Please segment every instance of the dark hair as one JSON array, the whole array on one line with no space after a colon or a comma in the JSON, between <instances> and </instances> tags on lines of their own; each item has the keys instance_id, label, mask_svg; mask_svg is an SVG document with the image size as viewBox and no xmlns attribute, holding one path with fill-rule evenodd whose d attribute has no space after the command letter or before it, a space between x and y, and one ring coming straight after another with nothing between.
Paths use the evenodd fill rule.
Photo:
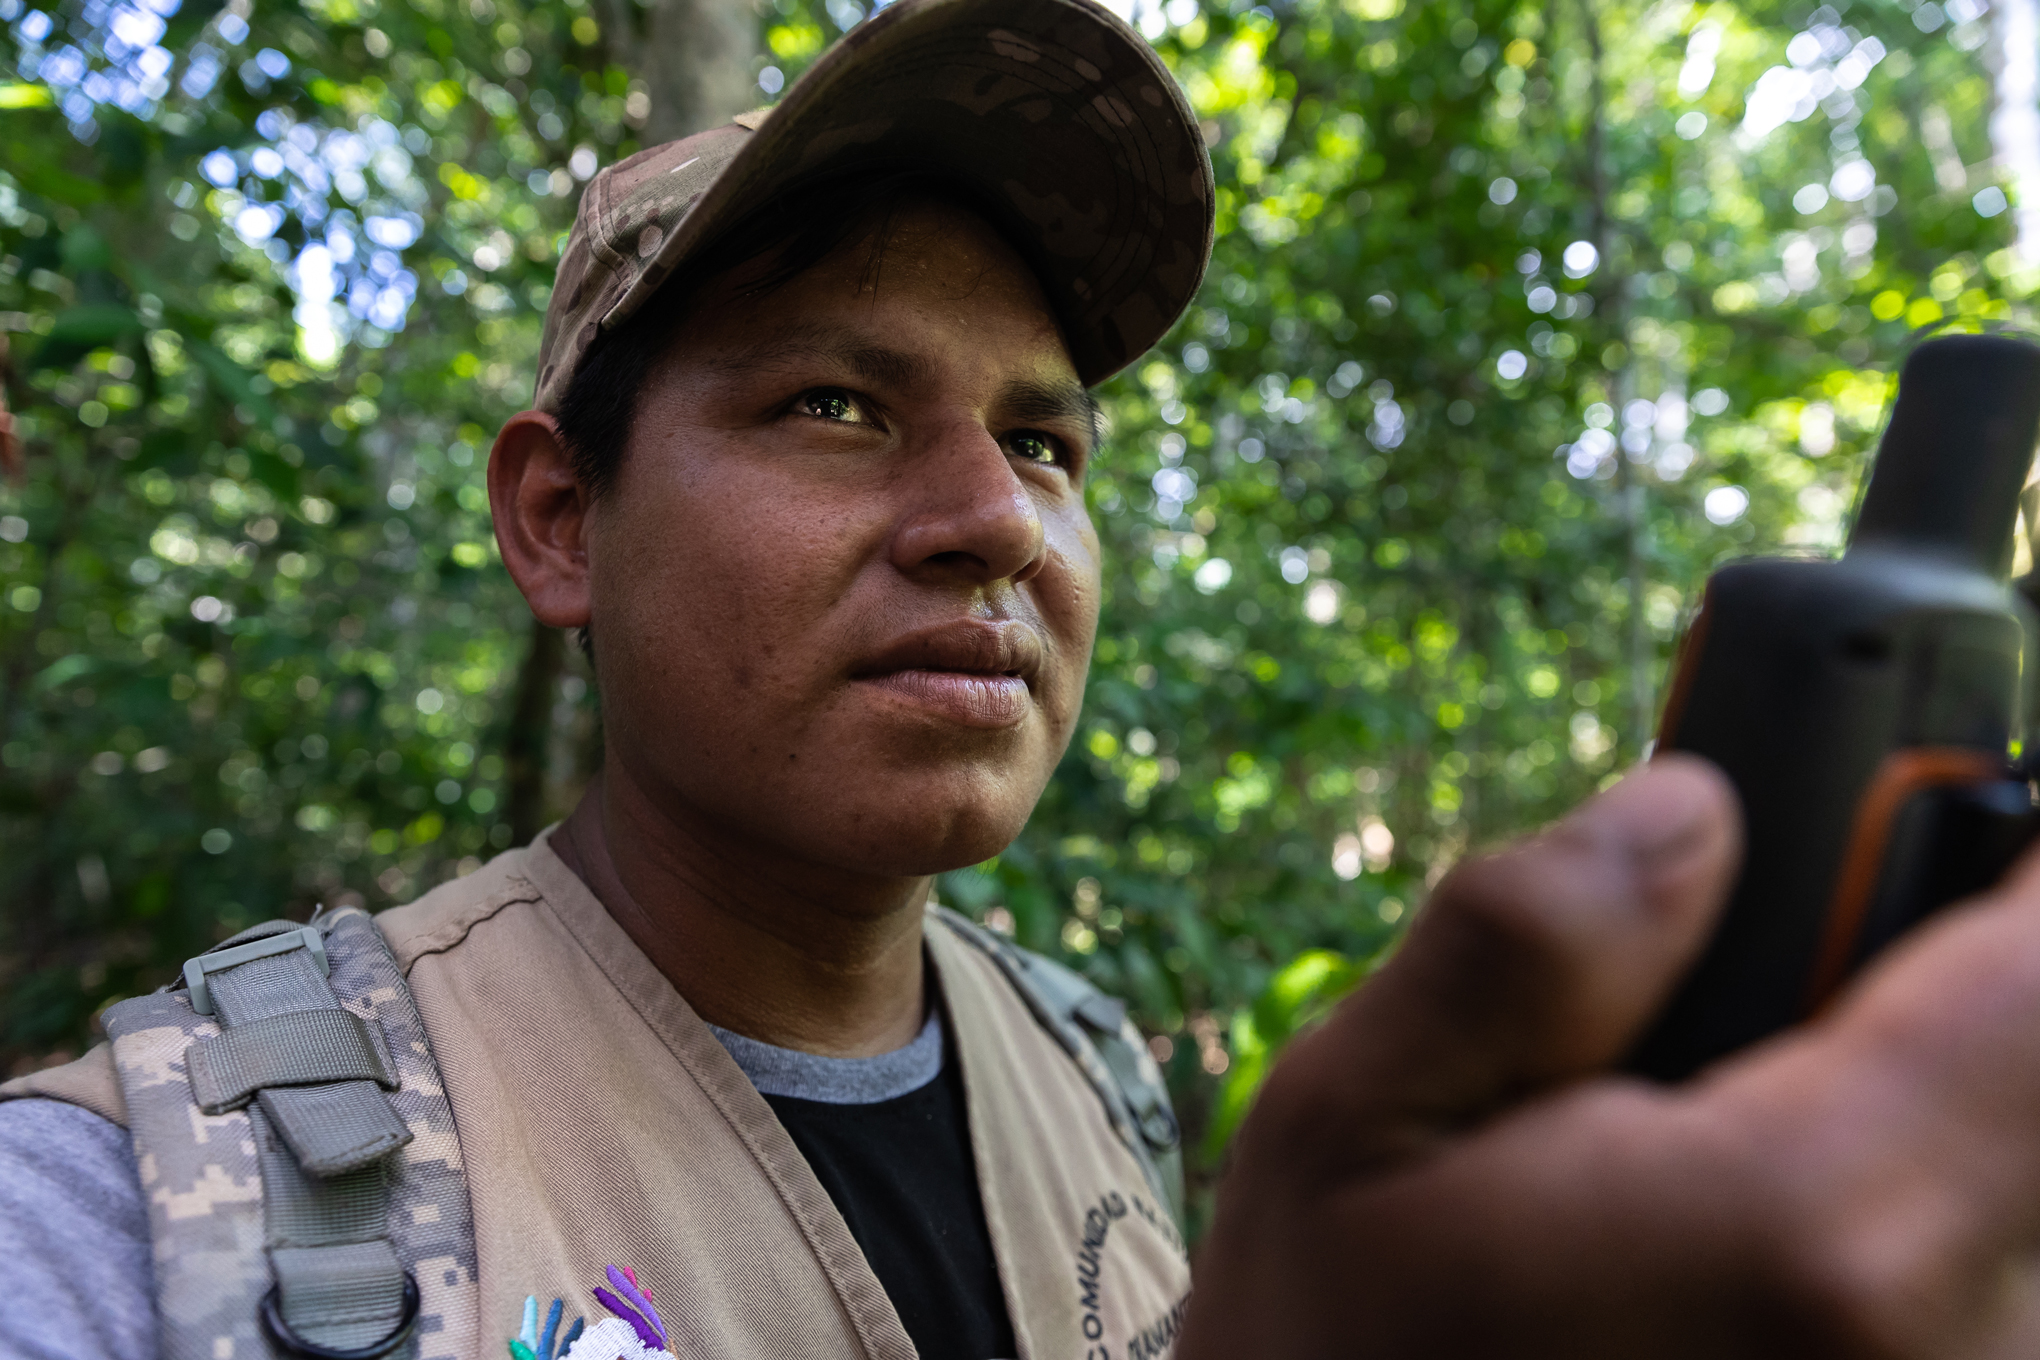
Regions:
<instances>
[{"instance_id":1,"label":"dark hair","mask_svg":"<svg viewBox=\"0 0 2040 1360\"><path fill-rule=\"evenodd\" d=\"M600 334L571 377L556 418L580 484L592 498L600 498L613 483L632 430L642 390L655 362L667 350L709 286L731 271L770 256L772 266L742 292L742 299L764 298L835 252L864 229L877 228L868 273L876 274L900 207L914 198L937 197L970 207L1003 233L1002 214L989 210L980 193L921 171L878 171L820 181L778 196L716 238L619 327Z\"/></svg>"}]
</instances>

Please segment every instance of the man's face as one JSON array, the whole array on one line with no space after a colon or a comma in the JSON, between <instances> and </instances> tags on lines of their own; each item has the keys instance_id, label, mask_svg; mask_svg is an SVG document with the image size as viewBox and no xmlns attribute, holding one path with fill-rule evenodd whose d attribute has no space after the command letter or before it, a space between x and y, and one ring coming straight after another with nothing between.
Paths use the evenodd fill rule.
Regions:
<instances>
[{"instance_id":1,"label":"man's face","mask_svg":"<svg viewBox=\"0 0 2040 1360\"><path fill-rule=\"evenodd\" d=\"M1099 547L1083 503L1082 480L1093 442L1092 412L1036 280L984 222L962 209L925 201L899 211L881 256L867 237L759 299L736 296L748 270L711 291L647 381L619 475L588 515L589 600L610 757L662 809L774 853L868 875L918 875L970 864L1001 850L1023 826L1068 741L1078 715L1099 606Z\"/></svg>"}]
</instances>

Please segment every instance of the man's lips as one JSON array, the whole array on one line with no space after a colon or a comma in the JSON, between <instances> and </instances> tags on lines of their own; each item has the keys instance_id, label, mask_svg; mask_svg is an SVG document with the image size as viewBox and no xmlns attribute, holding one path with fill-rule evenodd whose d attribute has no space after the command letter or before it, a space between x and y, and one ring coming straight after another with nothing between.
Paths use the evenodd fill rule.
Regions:
<instances>
[{"instance_id":1,"label":"man's lips","mask_svg":"<svg viewBox=\"0 0 2040 1360\"><path fill-rule=\"evenodd\" d=\"M960 620L916 631L893 641L853 672L853 680L881 690L900 701L966 727L1009 728L1025 720L1031 706L1031 690L1041 671L1044 650L1039 633L1019 621Z\"/></svg>"}]
</instances>

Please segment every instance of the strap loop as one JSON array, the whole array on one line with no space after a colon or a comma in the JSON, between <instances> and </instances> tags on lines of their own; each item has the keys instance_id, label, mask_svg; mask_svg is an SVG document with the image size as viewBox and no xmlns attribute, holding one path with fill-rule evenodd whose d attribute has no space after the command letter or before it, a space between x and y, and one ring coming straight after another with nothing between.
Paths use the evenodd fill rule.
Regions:
<instances>
[{"instance_id":1,"label":"strap loop","mask_svg":"<svg viewBox=\"0 0 2040 1360\"><path fill-rule=\"evenodd\" d=\"M186 1053L187 1071L197 1103L205 1114L216 1115L242 1107L262 1088L292 1087L353 1080L370 1080L389 1091L401 1084L379 1026L337 1006L318 1009L286 1012L238 1025L191 1046Z\"/></svg>"},{"instance_id":2,"label":"strap loop","mask_svg":"<svg viewBox=\"0 0 2040 1360\"><path fill-rule=\"evenodd\" d=\"M255 1103L271 1120L304 1171L315 1178L330 1179L378 1164L412 1140L414 1134L397 1118L387 1098L376 1084L365 1080L296 1087L272 1087L258 1092Z\"/></svg>"},{"instance_id":3,"label":"strap loop","mask_svg":"<svg viewBox=\"0 0 2040 1360\"><path fill-rule=\"evenodd\" d=\"M285 954L301 949L307 951L323 976L329 972L322 933L310 926L274 931L273 927L290 923L272 922L251 929L233 938L237 941L250 936L245 943L229 943L186 961L183 972L194 1011L201 1015L214 1015L215 1009L206 976L256 959Z\"/></svg>"},{"instance_id":4,"label":"strap loop","mask_svg":"<svg viewBox=\"0 0 2040 1360\"><path fill-rule=\"evenodd\" d=\"M201 991L223 1033L205 1044L215 1062L199 1057L200 1045L192 1045L188 1067L196 1096L232 1102L249 1089L309 1175L325 1179L380 1162L413 1137L393 1112L382 1088L396 1088L394 1066L378 1034L367 1034L350 1043L344 1011L330 986L322 931L278 921L254 928L219 950L186 962L195 1007ZM280 1051L283 1039L309 1036L332 1042L332 1052L298 1063L299 1055ZM304 1019L288 1019L264 1041L264 1023L303 1012L326 1012L336 1017L315 1034ZM330 1064L350 1064L375 1070L326 1078L311 1076ZM241 1030L257 1035L245 1047L235 1042ZM363 1044L375 1052L375 1061L361 1061Z\"/></svg>"},{"instance_id":5,"label":"strap loop","mask_svg":"<svg viewBox=\"0 0 2040 1360\"><path fill-rule=\"evenodd\" d=\"M407 1270L403 1276L402 1314L396 1327L386 1338L360 1348L344 1349L322 1346L304 1339L291 1330L280 1312L280 1288L273 1285L263 1299L259 1309L264 1331L275 1344L287 1354L306 1357L310 1360L377 1360L395 1351L409 1340L420 1313L421 1295L414 1275Z\"/></svg>"}]
</instances>

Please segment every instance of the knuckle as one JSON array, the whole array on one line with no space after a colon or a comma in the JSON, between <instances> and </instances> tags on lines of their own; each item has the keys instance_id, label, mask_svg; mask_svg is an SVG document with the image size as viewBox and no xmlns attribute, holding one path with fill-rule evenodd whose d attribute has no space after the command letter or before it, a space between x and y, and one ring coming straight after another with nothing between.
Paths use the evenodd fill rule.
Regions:
<instances>
[{"instance_id":1,"label":"knuckle","mask_svg":"<svg viewBox=\"0 0 2040 1360\"><path fill-rule=\"evenodd\" d=\"M1782 1233L1772 1301L1784 1327L1805 1338L1810 1353L1897 1360L1946 1354L1949 1327L1970 1310L1963 1300L1966 1271L1936 1239L1938 1234L1917 1231L1917 1221L1909 1214L1839 1221L1825 1215L1807 1217Z\"/></svg>"},{"instance_id":2,"label":"knuckle","mask_svg":"<svg viewBox=\"0 0 2040 1360\"><path fill-rule=\"evenodd\" d=\"M1256 1096L1246 1125L1259 1139L1277 1147L1295 1147L1320 1140L1347 1111L1338 1087L1326 1081L1312 1059L1310 1036L1303 1037L1294 1050L1276 1062Z\"/></svg>"}]
</instances>

